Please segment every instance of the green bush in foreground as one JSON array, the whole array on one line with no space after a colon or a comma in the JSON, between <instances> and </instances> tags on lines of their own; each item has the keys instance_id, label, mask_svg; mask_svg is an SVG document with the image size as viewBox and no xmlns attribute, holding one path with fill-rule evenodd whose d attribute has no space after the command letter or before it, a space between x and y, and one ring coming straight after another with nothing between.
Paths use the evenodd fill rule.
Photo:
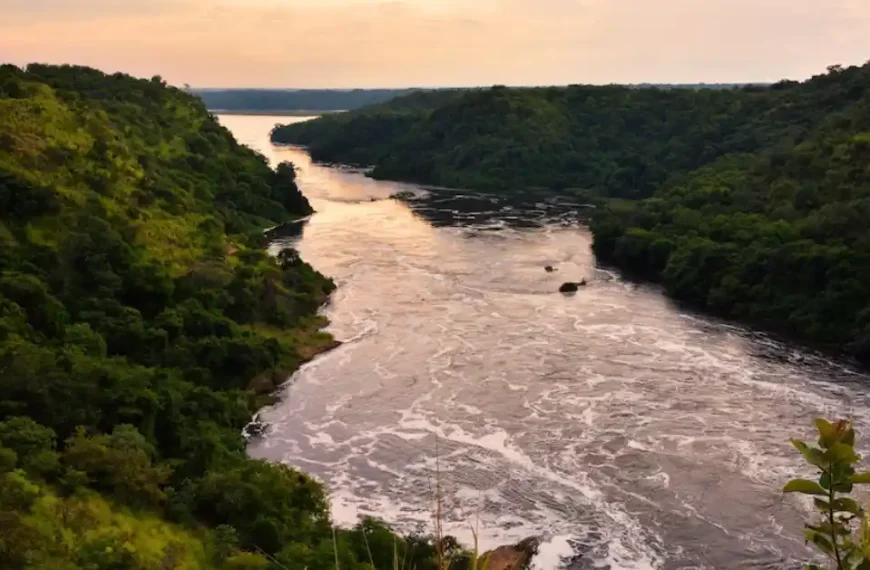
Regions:
<instances>
[{"instance_id":1,"label":"green bush in foreground","mask_svg":"<svg viewBox=\"0 0 870 570\"><path fill-rule=\"evenodd\" d=\"M855 466L860 460L854 449L855 433L851 423L842 420L834 424L824 419L816 419L815 424L819 434L818 447L793 439L792 443L800 452L806 461L817 470L819 476L816 481L808 479L793 479L784 486L783 491L799 493L813 497L813 505L819 513L818 520L806 525L804 533L807 542L811 543L830 560L830 568L837 570L870 570L870 516L861 505L850 496L855 484L870 484L870 472L856 472ZM808 564L808 570L821 569L819 564Z\"/></svg>"}]
</instances>

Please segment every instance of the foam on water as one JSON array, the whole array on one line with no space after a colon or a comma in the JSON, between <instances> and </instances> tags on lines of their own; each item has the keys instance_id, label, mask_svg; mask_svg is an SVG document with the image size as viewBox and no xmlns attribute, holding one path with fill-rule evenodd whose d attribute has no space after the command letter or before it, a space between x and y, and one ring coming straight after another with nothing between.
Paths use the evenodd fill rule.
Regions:
<instances>
[{"instance_id":1,"label":"foam on water","mask_svg":"<svg viewBox=\"0 0 870 570\"><path fill-rule=\"evenodd\" d=\"M566 535L561 535L552 537L539 545L538 552L533 558L530 564L530 570L553 570L561 567L575 555L574 547L571 543L571 537Z\"/></svg>"}]
</instances>

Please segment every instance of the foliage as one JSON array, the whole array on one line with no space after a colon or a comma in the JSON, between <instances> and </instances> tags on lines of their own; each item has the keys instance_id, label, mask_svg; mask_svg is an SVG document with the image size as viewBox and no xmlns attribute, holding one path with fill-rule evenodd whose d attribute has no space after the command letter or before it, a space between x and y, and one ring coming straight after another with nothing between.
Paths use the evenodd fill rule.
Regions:
<instances>
[{"instance_id":1,"label":"foliage","mask_svg":"<svg viewBox=\"0 0 870 570\"><path fill-rule=\"evenodd\" d=\"M813 505L819 513L819 520L806 526L804 533L806 540L828 557L833 568L837 570L870 568L870 519L861 506L849 496L856 484L870 483L870 473L856 473L855 466L860 459L854 450L855 433L851 423L842 420L834 424L822 419L816 419L815 424L819 434L818 447L796 440L792 441L807 463L820 473L817 481L806 479L793 479L784 486L783 491L803 494L813 498ZM822 567L811 563L808 569L817 569ZM856 523L861 526L856 532Z\"/></svg>"},{"instance_id":2,"label":"foliage","mask_svg":"<svg viewBox=\"0 0 870 570\"><path fill-rule=\"evenodd\" d=\"M59 496L46 484L30 481L19 471L0 476L0 567L67 570L89 569L138 569L169 568L180 570L196 570L212 568L208 554L212 547L209 533L187 529L169 523L150 513L128 509L111 503L92 491L82 490L73 496Z\"/></svg>"},{"instance_id":3,"label":"foliage","mask_svg":"<svg viewBox=\"0 0 870 570\"><path fill-rule=\"evenodd\" d=\"M419 120L435 106L457 99L463 91L449 90L419 91L353 112L325 115L316 120L276 127L270 135L274 143L287 143L307 145L313 158L320 161L337 162L367 166L376 163L378 157L386 153L388 144L409 132Z\"/></svg>"},{"instance_id":4,"label":"foliage","mask_svg":"<svg viewBox=\"0 0 870 570\"><path fill-rule=\"evenodd\" d=\"M487 89L437 93L421 102L412 101L414 95L396 99L384 105L277 128L273 133L273 141L306 145L316 160L373 166L372 177L504 192L544 188L554 191L594 196L647 197L663 184L731 152L753 152L804 130L813 110L791 102L801 86L783 86L767 89L752 86L728 89L670 89L647 87L577 85L563 88L509 88L498 86Z\"/></svg>"},{"instance_id":5,"label":"foliage","mask_svg":"<svg viewBox=\"0 0 870 570\"><path fill-rule=\"evenodd\" d=\"M331 523L322 485L296 470L246 458L242 432L259 402L303 362L334 343L322 332L318 310L335 286L289 250L275 259L263 251L263 229L310 215L311 208L297 187L292 164L271 170L263 157L236 142L195 97L165 85L159 77L144 80L77 67L32 65L25 70L0 66L0 540L0 568L83 570L238 568L331 568ZM353 569L363 567L349 545L340 554Z\"/></svg>"},{"instance_id":6,"label":"foliage","mask_svg":"<svg viewBox=\"0 0 870 570\"><path fill-rule=\"evenodd\" d=\"M865 223L870 210L870 176L864 165L870 157L866 134L870 129L870 106L866 95L870 82L870 66L839 71L817 78L802 86L806 108L813 100L825 115L803 134L758 154L730 155L690 174L682 183L662 187L653 198L636 203L612 203L593 217L594 249L598 258L642 277L662 282L669 294L716 313L752 322L836 349L844 349L866 361L870 361L870 227Z\"/></svg>"}]
</instances>

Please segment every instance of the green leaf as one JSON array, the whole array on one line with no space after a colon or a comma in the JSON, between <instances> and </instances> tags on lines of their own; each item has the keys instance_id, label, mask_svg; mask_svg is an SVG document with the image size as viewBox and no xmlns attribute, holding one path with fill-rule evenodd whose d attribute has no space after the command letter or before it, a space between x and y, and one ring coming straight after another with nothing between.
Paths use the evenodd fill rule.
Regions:
<instances>
[{"instance_id":1,"label":"green leaf","mask_svg":"<svg viewBox=\"0 0 870 570\"><path fill-rule=\"evenodd\" d=\"M870 483L870 472L865 472L863 473L859 473L855 474L850 477L850 481L854 484L866 484Z\"/></svg>"},{"instance_id":2,"label":"green leaf","mask_svg":"<svg viewBox=\"0 0 870 570\"><path fill-rule=\"evenodd\" d=\"M821 511L825 513L830 509L830 503L822 499L814 498L813 501L816 508Z\"/></svg>"},{"instance_id":3,"label":"green leaf","mask_svg":"<svg viewBox=\"0 0 870 570\"><path fill-rule=\"evenodd\" d=\"M831 488L831 475L827 472L823 472L819 479L819 484L823 489L828 490Z\"/></svg>"},{"instance_id":4,"label":"green leaf","mask_svg":"<svg viewBox=\"0 0 870 570\"><path fill-rule=\"evenodd\" d=\"M861 459L854 451L852 446L841 443L833 443L823 455L825 459L831 462L853 463Z\"/></svg>"},{"instance_id":5,"label":"green leaf","mask_svg":"<svg viewBox=\"0 0 870 570\"><path fill-rule=\"evenodd\" d=\"M845 444L849 445L854 446L855 436L855 432L853 427L851 423L850 423L840 436L840 441Z\"/></svg>"},{"instance_id":6,"label":"green leaf","mask_svg":"<svg viewBox=\"0 0 870 570\"><path fill-rule=\"evenodd\" d=\"M783 488L783 492L794 492L812 495L827 495L827 492L816 482L804 479L795 479L788 482Z\"/></svg>"},{"instance_id":7,"label":"green leaf","mask_svg":"<svg viewBox=\"0 0 870 570\"><path fill-rule=\"evenodd\" d=\"M855 471L851 465L839 463L833 466L831 473L831 478L834 483L842 483L848 481Z\"/></svg>"},{"instance_id":8,"label":"green leaf","mask_svg":"<svg viewBox=\"0 0 870 570\"><path fill-rule=\"evenodd\" d=\"M850 498L838 498L833 501L832 505L835 511L842 512L848 512L860 516L863 510L859 504L854 500Z\"/></svg>"},{"instance_id":9,"label":"green leaf","mask_svg":"<svg viewBox=\"0 0 870 570\"><path fill-rule=\"evenodd\" d=\"M819 444L824 447L827 447L834 443L839 439L839 435L835 426L828 421L822 418L816 418L814 422L819 433Z\"/></svg>"},{"instance_id":10,"label":"green leaf","mask_svg":"<svg viewBox=\"0 0 870 570\"><path fill-rule=\"evenodd\" d=\"M829 537L837 532L835 529L830 523L826 522L821 522L816 525L807 525L807 529L821 534L827 537Z\"/></svg>"},{"instance_id":11,"label":"green leaf","mask_svg":"<svg viewBox=\"0 0 870 570\"><path fill-rule=\"evenodd\" d=\"M802 441L792 438L791 437L790 441L795 448L803 454L803 453L807 448L808 450L808 445Z\"/></svg>"},{"instance_id":12,"label":"green leaf","mask_svg":"<svg viewBox=\"0 0 870 570\"><path fill-rule=\"evenodd\" d=\"M833 547L831 541L823 535L811 529L806 529L804 532L805 539L812 543L826 554L831 554L833 551Z\"/></svg>"},{"instance_id":13,"label":"green leaf","mask_svg":"<svg viewBox=\"0 0 870 570\"><path fill-rule=\"evenodd\" d=\"M823 452L819 449L814 447L811 447L799 440L791 439L791 443L796 447L810 464L821 467L826 463Z\"/></svg>"}]
</instances>

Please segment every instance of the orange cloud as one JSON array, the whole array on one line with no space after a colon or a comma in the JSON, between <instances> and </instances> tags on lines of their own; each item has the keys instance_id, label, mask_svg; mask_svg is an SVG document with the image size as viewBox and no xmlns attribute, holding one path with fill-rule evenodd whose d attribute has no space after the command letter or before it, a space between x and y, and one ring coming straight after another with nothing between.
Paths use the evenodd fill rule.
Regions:
<instances>
[{"instance_id":1,"label":"orange cloud","mask_svg":"<svg viewBox=\"0 0 870 570\"><path fill-rule=\"evenodd\" d=\"M207 86L266 86L325 87L421 85L539 84L630 82L758 81L806 77L832 63L862 63L870 54L870 4L860 0L655 0L408 0L404 1L348 0L145 0L121 3L108 0L29 0L27 9L17 0L0 0L0 13L9 14L0 24L0 54L17 64L33 61L79 63L146 76L160 73L171 82Z\"/></svg>"}]
</instances>

